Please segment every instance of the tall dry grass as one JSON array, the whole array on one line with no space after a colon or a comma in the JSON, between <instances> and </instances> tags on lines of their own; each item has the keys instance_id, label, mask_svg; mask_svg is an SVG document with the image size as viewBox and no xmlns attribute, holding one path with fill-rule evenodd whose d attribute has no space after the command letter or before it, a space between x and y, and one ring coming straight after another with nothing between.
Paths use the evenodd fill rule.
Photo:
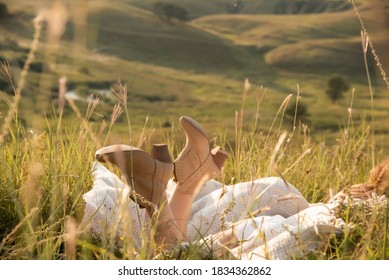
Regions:
<instances>
[{"instance_id":1,"label":"tall dry grass","mask_svg":"<svg viewBox=\"0 0 389 280\"><path fill-rule=\"evenodd\" d=\"M114 107L110 123L97 124L90 121L91 115L95 112L99 99L92 98L84 115L74 101L62 99L60 106L51 119L47 119L47 130L40 132L29 130L20 124L17 108L28 70L39 42L42 22L38 19L30 54L17 85L11 84L15 90L13 101L2 95L9 106L9 112L4 120L0 137L0 241L0 259L148 259L161 252L153 241L153 228L144 228L141 233L145 246L138 248L134 246L131 230L132 222L128 217L127 201L120 201L120 217L124 218L126 230L118 237L118 227L113 226L100 239L94 239L79 225L83 215L83 203L82 195L90 189L93 183L91 166L95 149L109 143L111 131L119 115L125 113L128 125L128 131L131 143L135 143L131 131L131 116L127 106L127 90L125 85L117 83L115 91L118 102ZM235 132L227 131L221 127L217 127L217 141L230 155L223 172L221 179L226 185L267 176L279 176L296 186L311 203L327 201L333 193L343 190L347 193L352 184L366 181L373 163L379 162L387 156L374 140L374 123L366 121L356 127L353 122L353 103L348 109L348 124L339 131L336 145L312 141L308 125L298 122L296 114L290 130L285 131L285 109L293 96L288 94L275 115L269 131L260 131L257 126L260 121L261 102L266 96L266 88L255 88L246 81L243 91L241 109L235 115ZM345 206L337 215L355 226L347 229L342 236L335 236L322 247L304 258L313 259L388 259L388 204L384 205ZM204 256L199 246L193 244L178 254L162 255L166 258L214 258L213 254ZM165 135L165 139L175 156L182 148L178 143L180 132L173 127L170 135ZM245 106L247 102L256 102L257 111L248 130L244 129L245 118ZM64 106L68 106L75 112L72 124L64 124L61 120ZM361 21L365 55L368 44L372 52L373 46ZM151 145L147 137L141 136L137 145L150 149ZM12 84L12 70L4 64L4 72ZM295 94L297 110L300 90L298 86ZM389 87L385 72L382 76ZM149 130L145 125L143 136ZM122 244L121 251L117 246L118 242ZM379 58L373 53L379 65ZM372 90L372 111L374 98ZM62 90L65 85L62 79Z\"/></svg>"}]
</instances>

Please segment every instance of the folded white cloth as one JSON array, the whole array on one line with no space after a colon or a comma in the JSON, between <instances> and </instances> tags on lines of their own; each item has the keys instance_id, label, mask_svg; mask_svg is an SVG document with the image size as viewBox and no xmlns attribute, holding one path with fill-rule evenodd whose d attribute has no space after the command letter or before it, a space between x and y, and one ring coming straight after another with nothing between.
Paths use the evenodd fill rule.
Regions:
<instances>
[{"instance_id":1,"label":"folded white cloth","mask_svg":"<svg viewBox=\"0 0 389 280\"><path fill-rule=\"evenodd\" d=\"M328 233L340 231L344 222L335 217L333 211L337 204L309 204L296 188L278 177L268 177L249 182L226 186L214 180L206 182L194 201L192 207L192 211L187 230L187 237L190 242L209 240L214 236L223 231L232 228L239 241L239 247L228 249L236 258L245 259L287 259L304 254L308 250L316 248L323 242L322 237ZM94 163L93 168L94 181L92 189L82 196L86 202L84 218L82 224L89 227L92 233L96 237L108 236L116 239L119 247L122 238L132 238L135 247L141 246L141 237L144 230L144 225L148 223L149 217L144 209L140 209L136 203L129 199L129 188L117 176L98 163ZM167 192L168 199L170 199L176 184L171 180L168 185Z\"/></svg>"},{"instance_id":2,"label":"folded white cloth","mask_svg":"<svg viewBox=\"0 0 389 280\"><path fill-rule=\"evenodd\" d=\"M141 246L141 240L140 236L143 229L149 218L145 210L138 207L138 205L129 198L130 190L128 186L114 174L107 169L102 165L98 163L94 163L92 167L94 179L93 186L91 190L82 196L85 201L84 216L80 226L89 228L92 235L96 238L115 238L118 244L122 238L126 237L130 234L135 247Z\"/></svg>"}]
</instances>

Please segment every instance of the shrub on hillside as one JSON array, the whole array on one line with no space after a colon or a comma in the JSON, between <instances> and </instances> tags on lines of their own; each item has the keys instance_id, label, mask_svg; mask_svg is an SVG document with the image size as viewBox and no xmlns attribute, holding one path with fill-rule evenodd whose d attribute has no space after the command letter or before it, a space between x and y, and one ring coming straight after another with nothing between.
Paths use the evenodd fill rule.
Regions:
<instances>
[{"instance_id":1,"label":"shrub on hillside","mask_svg":"<svg viewBox=\"0 0 389 280\"><path fill-rule=\"evenodd\" d=\"M2 3L0 3L0 19L1 19L9 15L9 14L6 4Z\"/></svg>"},{"instance_id":2,"label":"shrub on hillside","mask_svg":"<svg viewBox=\"0 0 389 280\"><path fill-rule=\"evenodd\" d=\"M347 81L341 76L340 75L336 75L331 77L328 81L328 87L326 91L327 96L330 98L333 103L342 98L343 98L343 93L347 91L349 89L349 85Z\"/></svg>"},{"instance_id":3,"label":"shrub on hillside","mask_svg":"<svg viewBox=\"0 0 389 280\"><path fill-rule=\"evenodd\" d=\"M159 18L164 21L169 23L173 20L177 20L183 22L188 21L189 19L187 10L175 4L163 2L156 2L153 7L153 13Z\"/></svg>"},{"instance_id":4,"label":"shrub on hillside","mask_svg":"<svg viewBox=\"0 0 389 280\"><path fill-rule=\"evenodd\" d=\"M307 105L306 104L299 101L297 108L296 107L296 102L295 100L286 108L285 113L286 117L287 115L287 119L294 120L295 117L298 124L298 122L305 123L309 123L309 116L310 116Z\"/></svg>"}]
</instances>

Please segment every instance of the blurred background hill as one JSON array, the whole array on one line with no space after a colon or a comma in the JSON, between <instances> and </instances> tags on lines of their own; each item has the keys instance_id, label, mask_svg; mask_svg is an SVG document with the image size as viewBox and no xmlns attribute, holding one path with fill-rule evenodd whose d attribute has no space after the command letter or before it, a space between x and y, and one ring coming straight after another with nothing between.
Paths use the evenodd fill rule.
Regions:
<instances>
[{"instance_id":1,"label":"blurred background hill","mask_svg":"<svg viewBox=\"0 0 389 280\"><path fill-rule=\"evenodd\" d=\"M179 0L160 1L138 0L74 0L60 1L38 0L2 0L0 7L0 60L10 62L16 80L25 61L34 35L33 19L39 14L58 28L53 31L44 26L42 40L29 73L27 86L24 90L20 113L22 121L30 128L45 129L45 117L53 117L53 108L58 101L58 79L66 76L68 96L74 98L81 108L86 108L87 97L92 93L102 96L97 113L91 117L94 121L109 120L115 100L110 89L120 79L128 88L130 115L135 133L140 132L147 116L153 126L168 132L182 114L189 115L200 121L208 130L215 131L215 127L233 129L235 112L240 110L245 78L253 85L245 100L245 120L250 123L256 112L256 88L263 85L267 92L260 110L261 130L268 130L283 100L292 93L296 96L297 83L300 88L300 105L305 107L307 113L304 119L317 139L327 138L332 141L332 134L348 121L353 88L353 117L355 123L360 123L362 118L371 119L371 107L360 33L361 27L352 5L347 0L277 0L273 1L259 0ZM357 1L360 12L385 69L389 72L389 2L384 0ZM389 131L389 94L372 57L368 55L367 60L374 87L376 131L384 142ZM326 95L329 81L335 74L348 84L348 90L335 102ZM181 13L182 19L160 14L157 3L176 7ZM12 97L12 86L1 77L0 89ZM127 128L123 117L114 129L118 136ZM65 121L71 122L74 116L68 107L65 111ZM8 109L5 102L0 104L0 113ZM291 123L284 122L284 126L290 129Z\"/></svg>"}]
</instances>

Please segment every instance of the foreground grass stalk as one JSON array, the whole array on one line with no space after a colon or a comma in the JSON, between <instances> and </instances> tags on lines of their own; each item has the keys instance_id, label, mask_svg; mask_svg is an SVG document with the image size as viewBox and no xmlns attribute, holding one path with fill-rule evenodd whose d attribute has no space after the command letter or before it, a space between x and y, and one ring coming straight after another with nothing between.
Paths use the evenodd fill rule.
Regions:
<instances>
[{"instance_id":1,"label":"foreground grass stalk","mask_svg":"<svg viewBox=\"0 0 389 280\"><path fill-rule=\"evenodd\" d=\"M374 108L374 92L371 81L370 73L368 65L367 56L367 52L369 44L369 38L367 33L363 30L361 32L362 47L363 51L364 63L367 77L370 95L371 105L371 116L372 120L371 124L372 128L372 135L371 133L372 141L372 168L376 165L375 159L375 122L374 117L375 119Z\"/></svg>"},{"instance_id":2,"label":"foreground grass stalk","mask_svg":"<svg viewBox=\"0 0 389 280\"><path fill-rule=\"evenodd\" d=\"M26 80L29 70L29 68L35 57L35 52L37 51L41 35L43 23L43 17L39 16L34 19L34 27L35 31L31 46L19 78L18 83L16 89L14 87L14 96L13 101L8 111L3 124L0 134L0 143L1 145L4 141L5 136L9 133L9 126L13 119L18 113L18 105L20 102L22 95L22 91L25 86ZM9 75L7 75L9 79L11 84L13 84L12 79L12 75L9 69Z\"/></svg>"},{"instance_id":3,"label":"foreground grass stalk","mask_svg":"<svg viewBox=\"0 0 389 280\"><path fill-rule=\"evenodd\" d=\"M383 80L386 84L388 90L389 92L389 78L386 73L383 67L379 57L377 53L371 40L367 42L373 55L375 61L377 66L380 70L381 75ZM351 4L352 4L355 11L357 17L360 23L361 28L366 37L370 36L369 35L363 20L356 3L355 0L349 0Z\"/></svg>"}]
</instances>

